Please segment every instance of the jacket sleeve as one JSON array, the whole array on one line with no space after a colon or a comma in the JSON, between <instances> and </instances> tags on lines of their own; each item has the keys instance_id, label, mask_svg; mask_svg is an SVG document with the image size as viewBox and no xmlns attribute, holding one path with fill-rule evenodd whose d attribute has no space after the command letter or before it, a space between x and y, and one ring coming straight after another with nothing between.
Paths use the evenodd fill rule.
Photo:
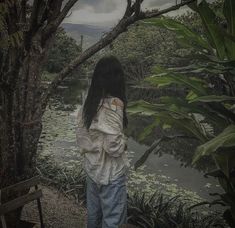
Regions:
<instances>
[{"instance_id":1,"label":"jacket sleeve","mask_svg":"<svg viewBox=\"0 0 235 228\"><path fill-rule=\"evenodd\" d=\"M103 148L110 156L117 157L121 156L121 155L125 150L127 139L123 132L123 107L118 105L114 104L111 104L110 108L105 108L104 110L104 114L103 129L104 135Z\"/></svg>"},{"instance_id":2,"label":"jacket sleeve","mask_svg":"<svg viewBox=\"0 0 235 228\"><path fill-rule=\"evenodd\" d=\"M78 147L82 149L81 150L80 153L83 154L89 151L90 152L95 151L97 150L97 146L93 144L91 139L89 133L83 124L82 115L82 106L78 112L77 119L76 136L76 142Z\"/></svg>"}]
</instances>

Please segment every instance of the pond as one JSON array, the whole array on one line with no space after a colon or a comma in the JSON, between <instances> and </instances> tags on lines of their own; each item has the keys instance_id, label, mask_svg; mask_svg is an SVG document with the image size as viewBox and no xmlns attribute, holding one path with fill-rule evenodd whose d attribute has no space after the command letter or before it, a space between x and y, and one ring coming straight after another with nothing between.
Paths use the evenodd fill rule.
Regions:
<instances>
[{"instance_id":1,"label":"pond","mask_svg":"<svg viewBox=\"0 0 235 228\"><path fill-rule=\"evenodd\" d=\"M136 172L132 171L131 176L136 179L135 182L143 187L143 184L148 183L151 178L156 177L154 182L150 187L145 185L146 188L152 188L153 191L159 188L162 191L166 191L165 187L171 192L175 194L180 193L189 197L193 195L194 198L201 199L212 199L209 193L220 192L221 190L216 179L212 178L206 178L202 175L209 170L213 169L213 163L208 159L201 161L197 167L192 167L190 163L197 143L192 140L173 140L161 145L159 152L150 154L144 165L138 168ZM46 112L43 123L44 128L40 142L39 153L53 154L56 162L63 164L72 160L79 160L79 149L76 144L75 137L75 120L77 112L83 100L87 85L87 80L83 78L79 80L69 80L59 87ZM159 137L159 132L155 132L144 141L140 143L137 136L151 120L129 116L129 124L127 132L129 138L128 142L129 158L132 165L138 160L149 147L155 138Z\"/></svg>"}]
</instances>

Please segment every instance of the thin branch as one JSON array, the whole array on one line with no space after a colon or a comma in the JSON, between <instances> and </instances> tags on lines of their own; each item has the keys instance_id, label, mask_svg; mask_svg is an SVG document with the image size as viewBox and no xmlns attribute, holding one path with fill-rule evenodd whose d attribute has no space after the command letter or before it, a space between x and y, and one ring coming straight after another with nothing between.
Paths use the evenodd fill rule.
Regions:
<instances>
[{"instance_id":1,"label":"thin branch","mask_svg":"<svg viewBox=\"0 0 235 228\"><path fill-rule=\"evenodd\" d=\"M188 0L186 1L185 1L170 7L162 10L160 11L158 9L150 10L152 11L141 12L140 17L139 15L139 20L143 19L147 19L155 17L157 17L164 14L169 13L169 12L177 10L182 7L196 1L197 0ZM160 15L159 14L160 12Z\"/></svg>"},{"instance_id":2,"label":"thin branch","mask_svg":"<svg viewBox=\"0 0 235 228\"><path fill-rule=\"evenodd\" d=\"M78 3L78 0L69 0L65 5L60 14L58 18L58 23L60 24L66 16L69 11L74 5L77 1Z\"/></svg>"},{"instance_id":3,"label":"thin branch","mask_svg":"<svg viewBox=\"0 0 235 228\"><path fill-rule=\"evenodd\" d=\"M40 5L40 0L34 0L32 8L32 12L30 18L30 25L29 29L30 31L34 29L36 22L37 24L38 9Z\"/></svg>"},{"instance_id":4,"label":"thin branch","mask_svg":"<svg viewBox=\"0 0 235 228\"><path fill-rule=\"evenodd\" d=\"M143 1L144 0L136 0L135 5L135 16L138 17L140 13L141 9L141 5Z\"/></svg>"},{"instance_id":5,"label":"thin branch","mask_svg":"<svg viewBox=\"0 0 235 228\"><path fill-rule=\"evenodd\" d=\"M71 10L71 12L67 14L65 18L69 18L72 14L73 12Z\"/></svg>"},{"instance_id":6,"label":"thin branch","mask_svg":"<svg viewBox=\"0 0 235 228\"><path fill-rule=\"evenodd\" d=\"M50 0L48 5L49 9L49 15L48 22L50 23L57 19L60 13L60 12L62 5L63 0Z\"/></svg>"},{"instance_id":7,"label":"thin branch","mask_svg":"<svg viewBox=\"0 0 235 228\"><path fill-rule=\"evenodd\" d=\"M45 111L46 106L49 99L52 94L57 87L64 79L68 75L76 68L82 64L83 62L102 49L108 45L122 33L126 31L128 27L129 26L137 21L144 19L155 17L158 17L162 15L180 8L181 7L189 4L196 1L197 0L188 0L176 5L175 5L166 9L160 10L155 9L155 10L143 12L141 12L136 16L134 13L132 16L126 17L125 14L118 24L95 44L93 45L85 51L78 57L74 60L65 68L59 73L51 83L48 88L47 91L44 92L42 96L42 111ZM130 7L129 0L126 8ZM140 1L136 0L138 1L133 4L135 4Z\"/></svg>"},{"instance_id":8,"label":"thin branch","mask_svg":"<svg viewBox=\"0 0 235 228\"><path fill-rule=\"evenodd\" d=\"M26 23L26 8L27 0L22 0L21 3L20 19L21 24L22 23Z\"/></svg>"},{"instance_id":9,"label":"thin branch","mask_svg":"<svg viewBox=\"0 0 235 228\"><path fill-rule=\"evenodd\" d=\"M52 33L53 31L57 31L56 30L61 23L64 19L70 10L78 0L69 0L65 5L64 7L56 18L48 24L44 30L44 38L42 39L46 39L48 35Z\"/></svg>"},{"instance_id":10,"label":"thin branch","mask_svg":"<svg viewBox=\"0 0 235 228\"><path fill-rule=\"evenodd\" d=\"M47 12L48 9L47 4L51 1L49 0L45 2L45 0L34 0L33 3L32 10L29 21L29 27L25 37L25 44L26 50L29 50L31 46L31 42L35 34L39 31L41 31L43 23L47 18L48 20L47 16L44 16L48 13Z\"/></svg>"},{"instance_id":11,"label":"thin branch","mask_svg":"<svg viewBox=\"0 0 235 228\"><path fill-rule=\"evenodd\" d=\"M131 5L132 1L131 0L127 0L127 5L126 10L124 14L124 18L125 17L131 16L132 12L131 14Z\"/></svg>"},{"instance_id":12,"label":"thin branch","mask_svg":"<svg viewBox=\"0 0 235 228\"><path fill-rule=\"evenodd\" d=\"M147 159L152 152L156 149L163 140L163 137L162 137L159 139L154 141L152 144L144 153L135 163L134 166L134 170L135 170L142 165L143 165L143 164Z\"/></svg>"},{"instance_id":13,"label":"thin branch","mask_svg":"<svg viewBox=\"0 0 235 228\"><path fill-rule=\"evenodd\" d=\"M178 134L180 135L172 135L166 136L168 135L163 135L162 137L157 140L155 140L152 144L144 153L135 163L134 166L134 170L135 170L139 167L144 164L144 163L152 152L158 147L161 142L165 142L176 139L177 138L193 138L195 137L191 137L186 135Z\"/></svg>"}]
</instances>

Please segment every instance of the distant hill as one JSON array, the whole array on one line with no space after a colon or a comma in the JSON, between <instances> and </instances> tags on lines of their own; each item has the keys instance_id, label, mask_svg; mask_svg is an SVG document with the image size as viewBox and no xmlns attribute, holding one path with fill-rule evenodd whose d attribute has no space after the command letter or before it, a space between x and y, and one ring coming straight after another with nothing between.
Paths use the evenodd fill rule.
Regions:
<instances>
[{"instance_id":1,"label":"distant hill","mask_svg":"<svg viewBox=\"0 0 235 228\"><path fill-rule=\"evenodd\" d=\"M62 26L69 35L77 41L80 42L81 36L82 34L84 37L84 46L87 47L96 42L100 39L102 35L110 30L110 28L108 27L95 26L91 25L77 24L67 23L63 23Z\"/></svg>"}]
</instances>

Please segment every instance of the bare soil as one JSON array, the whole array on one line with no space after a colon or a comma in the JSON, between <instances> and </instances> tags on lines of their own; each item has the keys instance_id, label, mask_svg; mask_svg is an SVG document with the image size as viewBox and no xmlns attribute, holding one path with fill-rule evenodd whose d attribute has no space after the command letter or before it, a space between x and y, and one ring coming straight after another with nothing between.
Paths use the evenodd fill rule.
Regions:
<instances>
[{"instance_id":1,"label":"bare soil","mask_svg":"<svg viewBox=\"0 0 235 228\"><path fill-rule=\"evenodd\" d=\"M46 186L40 186L40 190L42 188L43 196L41 199L43 214L44 223L46 228L86 228L86 209L80 205L75 203L75 200L67 197L56 189L52 187ZM32 221L38 224L33 227L40 227L38 210L36 201L26 204L22 213L22 220Z\"/></svg>"}]
</instances>

